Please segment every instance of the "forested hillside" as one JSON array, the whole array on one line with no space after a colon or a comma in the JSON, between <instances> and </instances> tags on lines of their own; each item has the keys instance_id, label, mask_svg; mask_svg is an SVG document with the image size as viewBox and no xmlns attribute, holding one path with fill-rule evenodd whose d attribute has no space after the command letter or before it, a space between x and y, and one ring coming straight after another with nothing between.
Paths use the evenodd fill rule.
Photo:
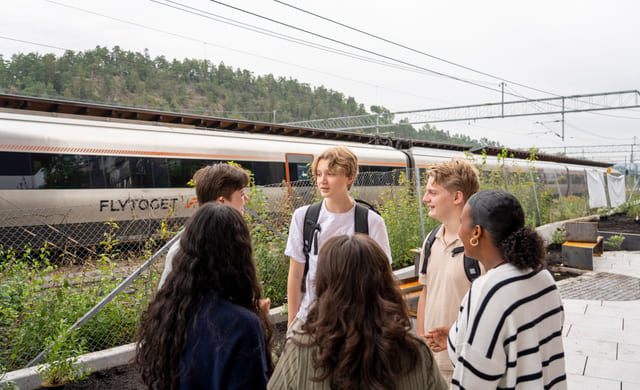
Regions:
<instances>
[{"instance_id":1,"label":"forested hillside","mask_svg":"<svg viewBox=\"0 0 640 390\"><path fill-rule=\"evenodd\" d=\"M101 47L83 52L68 51L63 55L30 53L14 55L9 59L0 58L0 87L4 92L63 98L77 100L180 112L190 112L213 116L281 123L306 120L366 114L370 112L388 112L384 107L371 107L369 111L352 97L346 97L341 93L321 86L314 87L294 79L267 75L255 75L247 69L235 69L222 63L215 64L207 60L189 59L168 61L163 55L152 59L148 53L123 51L117 46L111 50ZM408 124L384 129L395 136L446 143L499 146L496 142L485 139L475 140L463 135L454 135L427 125L418 130Z\"/></svg>"}]
</instances>

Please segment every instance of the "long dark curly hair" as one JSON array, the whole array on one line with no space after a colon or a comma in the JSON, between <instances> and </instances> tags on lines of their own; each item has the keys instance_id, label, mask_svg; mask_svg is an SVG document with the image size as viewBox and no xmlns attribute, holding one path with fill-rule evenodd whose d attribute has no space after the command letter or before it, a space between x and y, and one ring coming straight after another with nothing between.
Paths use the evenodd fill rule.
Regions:
<instances>
[{"instance_id":1,"label":"long dark curly hair","mask_svg":"<svg viewBox=\"0 0 640 390\"><path fill-rule=\"evenodd\" d=\"M468 199L468 204L471 210L472 223L486 229L492 238L493 243L500 251L502 259L522 269L531 268L538 271L545 267L545 258L544 241L535 230L525 225L525 215L520 203L514 196L504 191L493 190L479 191Z\"/></svg>"},{"instance_id":2,"label":"long dark curly hair","mask_svg":"<svg viewBox=\"0 0 640 390\"><path fill-rule=\"evenodd\" d=\"M179 368L182 355L193 319L206 299L211 299L212 294L252 311L259 317L262 324L267 350L266 357L270 372L273 368L270 350L273 328L266 315L259 307L261 290L252 256L251 239L247 225L239 212L229 206L207 203L200 207L188 222L180 242L180 249L173 260L174 268L163 287L159 290L142 317L137 337L136 361L144 383L151 389L177 389L179 385Z\"/></svg>"},{"instance_id":3,"label":"long dark curly hair","mask_svg":"<svg viewBox=\"0 0 640 390\"><path fill-rule=\"evenodd\" d=\"M357 234L353 236L337 236L330 239L324 244L319 254L315 284L317 298L301 331L311 334L311 345L317 347L313 354L314 366L319 369L320 375L312 380L323 381L329 378L331 389L365 389L382 390L395 389L398 378L414 369L420 360L419 340L410 335L410 322L407 308L400 291L396 285L387 257L381 248L368 236ZM408 360L401 357L406 354L410 356Z\"/></svg>"}]
</instances>

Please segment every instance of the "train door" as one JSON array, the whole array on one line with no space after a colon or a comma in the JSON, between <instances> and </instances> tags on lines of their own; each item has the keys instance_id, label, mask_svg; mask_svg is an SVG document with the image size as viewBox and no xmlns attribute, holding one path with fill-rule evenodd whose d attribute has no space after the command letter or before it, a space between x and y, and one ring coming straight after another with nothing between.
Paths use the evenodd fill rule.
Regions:
<instances>
[{"instance_id":1,"label":"train door","mask_svg":"<svg viewBox=\"0 0 640 390\"><path fill-rule=\"evenodd\" d=\"M307 154L285 153L286 169L287 191L290 198L296 207L306 204L312 203L315 193L315 187L312 182L311 177L310 168L313 161L313 155Z\"/></svg>"}]
</instances>

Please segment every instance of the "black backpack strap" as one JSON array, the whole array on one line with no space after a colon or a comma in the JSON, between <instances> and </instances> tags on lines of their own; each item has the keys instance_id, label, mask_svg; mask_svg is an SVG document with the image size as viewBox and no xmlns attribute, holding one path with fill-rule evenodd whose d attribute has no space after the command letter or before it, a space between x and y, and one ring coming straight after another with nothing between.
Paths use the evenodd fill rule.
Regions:
<instances>
[{"instance_id":1,"label":"black backpack strap","mask_svg":"<svg viewBox=\"0 0 640 390\"><path fill-rule=\"evenodd\" d=\"M368 227L368 213L369 209L356 203L355 209L355 213L354 232L356 233L369 234Z\"/></svg>"},{"instance_id":2,"label":"black backpack strap","mask_svg":"<svg viewBox=\"0 0 640 390\"><path fill-rule=\"evenodd\" d=\"M472 282L481 275L481 271L478 260L476 260L465 255L463 257L463 262L465 274L468 280ZM452 252L452 257L459 253L464 252L464 246L461 246L454 248Z\"/></svg>"},{"instance_id":3,"label":"black backpack strap","mask_svg":"<svg viewBox=\"0 0 640 390\"><path fill-rule=\"evenodd\" d=\"M370 209L374 212L379 215L381 215L379 211L370 203L366 201L359 199L354 199L354 200L356 203L356 205L360 204L366 206L366 208Z\"/></svg>"},{"instance_id":4,"label":"black backpack strap","mask_svg":"<svg viewBox=\"0 0 640 390\"><path fill-rule=\"evenodd\" d=\"M302 292L306 291L306 278L309 268L309 254L311 250L311 244L314 243L315 255L318 251L317 235L321 228L317 222L322 205L322 201L321 201L309 206L305 214L303 226L303 250L305 257L305 265L302 283Z\"/></svg>"},{"instance_id":5,"label":"black backpack strap","mask_svg":"<svg viewBox=\"0 0 640 390\"><path fill-rule=\"evenodd\" d=\"M435 240L437 232L439 231L442 225L438 225L430 232L426 239L424 247L423 246L424 258L422 268L420 272L422 274L426 274L427 268L427 263L431 252L431 248Z\"/></svg>"},{"instance_id":6,"label":"black backpack strap","mask_svg":"<svg viewBox=\"0 0 640 390\"><path fill-rule=\"evenodd\" d=\"M476 279L481 275L481 271L478 260L469 257L464 254L464 267L465 273L469 281L472 282Z\"/></svg>"}]
</instances>

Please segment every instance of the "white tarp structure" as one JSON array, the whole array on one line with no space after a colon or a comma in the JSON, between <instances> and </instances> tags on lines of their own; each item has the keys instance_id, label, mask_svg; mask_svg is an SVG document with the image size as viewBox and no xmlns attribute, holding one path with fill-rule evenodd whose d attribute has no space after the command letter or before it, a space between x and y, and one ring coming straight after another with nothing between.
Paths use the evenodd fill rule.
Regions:
<instances>
[{"instance_id":1,"label":"white tarp structure","mask_svg":"<svg viewBox=\"0 0 640 390\"><path fill-rule=\"evenodd\" d=\"M608 174L607 176L609 199L610 199L611 207L616 207L625 202L625 176L615 176Z\"/></svg>"},{"instance_id":2,"label":"white tarp structure","mask_svg":"<svg viewBox=\"0 0 640 390\"><path fill-rule=\"evenodd\" d=\"M596 208L603 207L607 206L607 202L605 190L605 186L604 177L603 173L593 170L585 170L586 174L588 191L589 195L589 208Z\"/></svg>"}]
</instances>

